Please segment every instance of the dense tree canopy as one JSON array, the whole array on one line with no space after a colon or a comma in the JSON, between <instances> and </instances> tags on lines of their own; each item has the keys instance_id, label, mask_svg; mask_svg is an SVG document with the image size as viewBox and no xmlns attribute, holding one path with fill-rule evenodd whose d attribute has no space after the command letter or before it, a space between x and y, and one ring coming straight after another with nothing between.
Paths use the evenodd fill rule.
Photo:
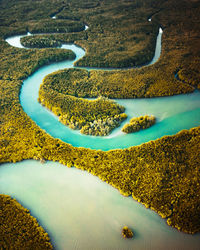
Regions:
<instances>
[{"instance_id":1,"label":"dense tree canopy","mask_svg":"<svg viewBox=\"0 0 200 250\"><path fill-rule=\"evenodd\" d=\"M135 117L131 119L129 123L124 125L122 129L123 132L127 133L131 133L139 131L139 130L148 128L154 124L155 124L156 118L154 116L150 116L146 115L145 116Z\"/></svg>"},{"instance_id":2,"label":"dense tree canopy","mask_svg":"<svg viewBox=\"0 0 200 250\"><path fill-rule=\"evenodd\" d=\"M38 223L36 219L31 216L28 210L21 206L16 200L11 198L11 197L6 195L0 194L0 230L1 234L0 241L0 248L3 249L45 249L43 250L49 249L53 249L48 234L44 230Z\"/></svg>"},{"instance_id":3,"label":"dense tree canopy","mask_svg":"<svg viewBox=\"0 0 200 250\"><path fill-rule=\"evenodd\" d=\"M81 81L77 78L77 85L72 88L68 85L67 90L73 93L78 89L78 95L117 97L130 98L160 96L190 92L199 87L200 78L199 37L199 14L200 6L199 1L182 0L172 1L139 0L133 1L122 0L85 1L73 0L65 1L57 0L51 1L45 0L37 1L29 0L25 1L9 0L1 0L0 5L0 17L1 21L0 32L0 156L0 162L14 162L26 159L42 159L58 161L64 165L77 167L97 176L119 190L123 195L131 195L135 199L158 212L162 217L167 219L168 224L188 233L200 232L200 203L199 199L200 193L199 181L200 177L199 163L200 159L200 127L181 132L176 135L166 137L124 150L113 150L106 152L74 147L50 136L38 127L24 112L19 101L19 94L23 79L32 73L40 66L53 61L75 57L72 53L54 49L29 50L13 48L6 43L4 38L13 34L25 34L33 23L35 29L48 19L50 24L42 27L47 32L52 30L50 16L56 15L58 19L68 19L74 23L77 22L78 32L48 35L55 40L67 42L75 42L86 49L86 56L76 65L87 66L116 67L130 67L145 63L151 59L154 53L155 41L159 25L164 29L161 58L156 64L150 67L109 72L105 71L91 72L92 81L86 80L85 91ZM89 26L88 30L80 31L85 23ZM153 18L151 23L146 20L151 16ZM90 95L90 86L92 86L93 93Z\"/></svg>"}]
</instances>

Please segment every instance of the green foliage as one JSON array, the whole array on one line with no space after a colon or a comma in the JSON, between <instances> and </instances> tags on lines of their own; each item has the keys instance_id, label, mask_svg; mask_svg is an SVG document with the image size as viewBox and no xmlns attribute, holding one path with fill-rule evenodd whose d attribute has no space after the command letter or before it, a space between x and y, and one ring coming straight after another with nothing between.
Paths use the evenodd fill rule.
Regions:
<instances>
[{"instance_id":1,"label":"green foliage","mask_svg":"<svg viewBox=\"0 0 200 250\"><path fill-rule=\"evenodd\" d=\"M48 48L50 49L32 49L28 50L13 48L9 46L5 45L0 41L1 50L0 55L1 55L0 74L0 79L5 79L9 80L18 79L23 79L34 72L40 67L51 62L61 61L66 59L70 59L71 60L75 58L75 54L71 51L67 50L54 49Z\"/></svg>"},{"instance_id":2,"label":"green foliage","mask_svg":"<svg viewBox=\"0 0 200 250\"><path fill-rule=\"evenodd\" d=\"M113 150L106 152L81 148L76 148L57 139L51 137L38 127L24 112L19 103L18 94L22 82L16 81L0 80L1 105L0 112L0 124L1 128L0 141L0 162L16 162L25 159L42 159L46 160L57 161L69 167L73 166L87 171L116 188L124 195L132 195L134 199L144 204L157 212L164 218L168 218L168 223L184 232L193 233L200 231L199 210L199 201L200 189L199 185L200 173L200 169L199 165L200 159L200 127L182 131L176 135L172 136L166 136L160 139L127 149L121 150Z\"/></svg>"},{"instance_id":3,"label":"green foliage","mask_svg":"<svg viewBox=\"0 0 200 250\"><path fill-rule=\"evenodd\" d=\"M83 31L85 27L86 26L82 23L77 21L65 20L51 19L47 18L49 19L44 19L40 21L32 21L28 22L28 30L32 33L65 33Z\"/></svg>"},{"instance_id":4,"label":"green foliage","mask_svg":"<svg viewBox=\"0 0 200 250\"><path fill-rule=\"evenodd\" d=\"M158 34L158 27L155 25L151 25L147 23L141 23L136 25L132 20L127 20L123 18L115 20L115 25L113 28L113 19L111 18L104 23L105 19L101 17L97 20L95 20L99 25L94 27L94 22L91 26L88 32L88 37L87 42L82 41L78 41L78 44L86 48L89 53L82 59L77 62L75 66L107 67L116 68L128 67L132 67L145 64L145 63L150 62L153 57L157 34ZM94 35L94 31L98 33L98 36Z\"/></svg>"},{"instance_id":5,"label":"green foliage","mask_svg":"<svg viewBox=\"0 0 200 250\"><path fill-rule=\"evenodd\" d=\"M1 194L0 197L0 230L1 234L0 243L0 248L3 249L53 249L48 234L44 230L38 223L36 219L31 216L28 210L21 206L15 199L11 199L11 197L6 195Z\"/></svg>"},{"instance_id":6,"label":"green foliage","mask_svg":"<svg viewBox=\"0 0 200 250\"><path fill-rule=\"evenodd\" d=\"M64 78L61 70L61 76L62 80L62 85L57 84L52 80L51 75L54 78L55 73L49 75L44 79L43 83L40 88L39 93L39 101L45 106L49 109L55 114L59 116L62 123L68 126L73 129L80 129L81 133L93 135L99 135L101 136L109 134L111 130L120 125L120 122L124 120L127 116L123 113L125 108L112 101L104 97L100 97L95 100L90 100L79 98L65 94L65 86L71 84L68 81L70 72L76 73L77 76L84 70L74 69L76 70L68 69L67 71L65 70L62 72L68 77ZM87 70L83 72L87 75ZM56 88L53 87L56 85Z\"/></svg>"},{"instance_id":7,"label":"green foliage","mask_svg":"<svg viewBox=\"0 0 200 250\"><path fill-rule=\"evenodd\" d=\"M133 236L133 232L130 230L132 229L130 229L126 226L124 226L122 230L122 236L125 238L132 238Z\"/></svg>"},{"instance_id":8,"label":"green foliage","mask_svg":"<svg viewBox=\"0 0 200 250\"><path fill-rule=\"evenodd\" d=\"M35 2L21 2L13 0L6 6L5 0L1 3L2 8L0 11L2 23L0 34L5 37L11 34L22 33L28 30L35 33L48 33L52 32L61 33L82 31L83 34L78 36L73 34L65 35L66 39L69 40L69 37L78 44L83 46L90 53L76 64L80 66L90 66L123 67L143 64L152 59L154 52L156 37L158 30L158 24L149 24L146 20L151 10L147 9L147 14L139 7L136 12L135 2L124 2L117 0L104 2L95 1L79 2L75 1L65 2L61 0L54 1L50 3L46 0L40 0L40 10ZM88 24L90 28L85 33L84 28L84 23ZM52 19L48 17L57 13L57 19Z\"/></svg>"},{"instance_id":9,"label":"green foliage","mask_svg":"<svg viewBox=\"0 0 200 250\"><path fill-rule=\"evenodd\" d=\"M14 0L10 1L2 0L0 12L1 22L0 35L3 37L13 34L17 34L26 33L27 29L33 30L37 32L48 32L55 31L64 32L75 26L71 31L82 31L84 22L90 26L87 31L50 35L54 40L58 40L64 42L75 42L84 47L87 51L87 55L76 64L80 66L123 67L127 67L144 64L153 58L156 36L158 32L158 24L162 26L165 30L163 37L162 48L162 61L159 61L158 67L153 66L149 75L149 68L141 71L131 72L132 77L125 74L125 80L123 80L124 72L117 72L120 79L117 87L118 91L123 93L120 95L126 97L125 83L127 89L138 89L132 86L137 86L142 89L142 95L148 97L169 95L190 92L194 90L193 86L198 87L199 79L199 41L198 37L199 23L195 20L198 15L199 5L194 1L184 0L184 4L180 1L168 1L160 0L159 3L153 0L123 1L119 0L103 1L79 1L73 0L69 2L64 2L60 0L53 1L41 0L39 9L38 3L30 0L25 2ZM181 82L173 79L173 73L180 69L180 76ZM140 91L129 92L126 96L133 96L140 97ZM48 18L56 13L57 19L52 20ZM190 16L190 22L185 23L185 16ZM148 16L152 16L152 22L147 22ZM150 77L154 79L150 83L145 79Z\"/></svg>"},{"instance_id":10,"label":"green foliage","mask_svg":"<svg viewBox=\"0 0 200 250\"><path fill-rule=\"evenodd\" d=\"M163 75L159 67L153 67L150 72L147 67L142 69L134 70L115 70L111 71L95 70L88 71L84 70L76 69L64 70L58 71L50 75L46 79L45 84L51 85L51 89L52 89L58 92L79 97L85 97L83 98L103 96L110 98L137 98L146 97L161 96L172 95L182 93L192 92L194 90L193 87L187 85L175 79L174 75L170 75L167 80L163 79Z\"/></svg>"},{"instance_id":11,"label":"green foliage","mask_svg":"<svg viewBox=\"0 0 200 250\"><path fill-rule=\"evenodd\" d=\"M128 98L160 96L191 92L195 86L199 87L199 23L196 18L200 15L198 1L182 0L157 1L151 0L123 1L119 0L101 1L81 1L73 0L69 2L41 0L39 6L37 1L1 0L0 5L0 15L1 19L0 34L0 66L0 162L16 162L25 159L41 159L57 161L68 166L73 166L87 171L116 188L124 195L132 195L133 198L158 212L163 218L167 218L168 224L188 233L195 233L200 231L200 206L199 202L200 190L199 182L200 176L200 127L185 131L137 146L122 150L113 150L106 152L74 147L50 136L38 127L24 112L19 102L19 92L22 84L20 80L32 73L38 67L51 61L64 59L63 55L64 51L58 51L54 49L42 50L27 50L12 48L6 44L3 38L8 35L26 33L29 23L39 23L58 12L57 17L77 19L89 26L88 30L77 33L48 35L51 37L57 37L59 41L73 41L87 49L87 55L78 64L88 66L102 65L112 67L138 64L144 62L152 57L152 45L158 31L158 24L164 28L162 44L162 54L160 60L153 66L140 69L133 69L109 72L97 71L90 72L89 79L83 84L78 77L76 87L69 86L65 88L72 94L78 89L77 96L106 96L110 98ZM147 17L153 14L153 25L147 24ZM181 81L174 78L174 72L178 72Z\"/></svg>"},{"instance_id":12,"label":"green foliage","mask_svg":"<svg viewBox=\"0 0 200 250\"><path fill-rule=\"evenodd\" d=\"M144 129L148 128L154 124L156 120L154 116L150 116L147 115L143 116L142 116L134 118L131 119L129 124L125 124L123 128L122 129L123 132L128 133L136 132L142 129Z\"/></svg>"},{"instance_id":13,"label":"green foliage","mask_svg":"<svg viewBox=\"0 0 200 250\"><path fill-rule=\"evenodd\" d=\"M123 120L127 118L127 115L124 113L120 114L119 114L112 116L108 116L105 118L101 118L83 126L80 132L84 134L93 135L97 135L101 136L108 135L114 128L118 127ZM110 111L108 110L107 110L108 112ZM103 117L105 117L104 115Z\"/></svg>"},{"instance_id":14,"label":"green foliage","mask_svg":"<svg viewBox=\"0 0 200 250\"><path fill-rule=\"evenodd\" d=\"M38 48L55 47L61 47L62 43L58 41L52 39L48 37L43 37L39 38L36 36L26 36L28 37L24 37L20 39L21 44L26 47L31 48Z\"/></svg>"}]
</instances>

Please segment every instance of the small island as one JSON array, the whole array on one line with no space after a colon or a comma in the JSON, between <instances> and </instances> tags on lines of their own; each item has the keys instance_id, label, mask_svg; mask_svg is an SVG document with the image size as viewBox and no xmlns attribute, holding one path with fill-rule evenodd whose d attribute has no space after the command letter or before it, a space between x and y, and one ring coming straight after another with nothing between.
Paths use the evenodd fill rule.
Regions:
<instances>
[{"instance_id":1,"label":"small island","mask_svg":"<svg viewBox=\"0 0 200 250\"><path fill-rule=\"evenodd\" d=\"M21 44L26 47L31 48L42 48L57 47L61 47L62 43L61 42L48 37L30 36L26 36L28 37L22 37L20 40Z\"/></svg>"},{"instance_id":2,"label":"small island","mask_svg":"<svg viewBox=\"0 0 200 250\"><path fill-rule=\"evenodd\" d=\"M127 133L131 133L136 132L142 129L145 129L151 127L154 123L155 125L156 118L154 116L150 116L146 115L145 116L135 117L137 118L132 118L130 121L130 123L124 125L124 127L122 129L123 132Z\"/></svg>"},{"instance_id":3,"label":"small island","mask_svg":"<svg viewBox=\"0 0 200 250\"><path fill-rule=\"evenodd\" d=\"M130 228L129 228L126 226L124 226L122 230L122 236L125 238L133 238L133 233Z\"/></svg>"}]
</instances>

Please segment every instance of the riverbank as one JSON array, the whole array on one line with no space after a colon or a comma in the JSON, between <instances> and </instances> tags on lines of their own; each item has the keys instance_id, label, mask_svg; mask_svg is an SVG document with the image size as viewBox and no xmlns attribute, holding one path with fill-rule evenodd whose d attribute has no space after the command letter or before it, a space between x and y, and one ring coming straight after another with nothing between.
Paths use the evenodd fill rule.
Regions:
<instances>
[{"instance_id":1,"label":"riverbank","mask_svg":"<svg viewBox=\"0 0 200 250\"><path fill-rule=\"evenodd\" d=\"M113 150L106 152L74 147L50 136L42 130L26 115L17 101L18 97L18 92L14 84L10 85L10 81L1 81L1 87L5 86L8 92L16 93L15 96L6 97L5 101L13 104L11 110L9 105L4 107L1 117L1 162L16 162L25 159L33 159L33 158L57 161L68 166L74 166L83 170L86 170L92 174L97 176L119 190L123 195L131 195L140 202L145 204L161 214L163 218L168 218L171 225L185 232L194 233L199 231L199 224L196 223L196 215L199 214L198 207L198 182L199 178L198 165L199 160L197 156L200 155L199 148L200 138L199 134L200 127L192 129L188 131L183 131L173 136L169 136L138 146L123 150ZM188 212L182 216L186 208ZM18 81L18 89L21 83ZM191 209L187 209L188 205ZM179 204L182 204L181 208Z\"/></svg>"},{"instance_id":2,"label":"riverbank","mask_svg":"<svg viewBox=\"0 0 200 250\"><path fill-rule=\"evenodd\" d=\"M183 131L178 134L173 136L169 136L135 147L123 150L116 150L105 152L73 147L57 139L53 138L38 127L27 115L23 110L19 102L19 94L22 83L20 80L27 76L35 70L35 62L42 61L45 53L50 50L44 50L44 54L39 53L35 50L28 51L9 47L2 38L1 42L2 62L0 86L2 95L1 98L1 143L0 162L14 162L29 159L38 158L57 161L65 165L72 166L85 170L100 178L120 190L122 194L128 195L132 194L134 198L150 207L169 220L170 225L189 233L193 233L198 232L200 223L197 222L199 212L198 199L199 191L198 187L199 173L199 141L199 127L187 131ZM141 73L141 82L143 78L147 83L151 77L151 70L153 69L156 84L151 93L162 95L164 92L170 95L181 85L184 91L188 86L184 83L177 81L174 77L174 69L181 67L183 70L187 66L194 74L195 79L192 84L189 82L189 90L195 90L190 85L197 86L199 69L196 50L197 37L195 35L195 26L187 25L181 25L181 32L176 33L178 26L170 33L170 20L165 20L166 12L163 18L161 14L161 16L167 32L164 38L162 60L151 69L146 67ZM179 46L185 43L185 37L189 29L192 35L189 46ZM11 27L9 34L20 31ZM176 53L172 50L170 46L177 46ZM190 77L186 71L182 71L184 76ZM167 87L167 91L163 91L163 86ZM24 33L25 27L21 27ZM173 18L176 16L173 12ZM5 34L3 30L1 34ZM162 72L166 72L165 76Z\"/></svg>"},{"instance_id":3,"label":"riverbank","mask_svg":"<svg viewBox=\"0 0 200 250\"><path fill-rule=\"evenodd\" d=\"M54 248L58 250L68 249L72 250L93 249L116 249L120 250L129 249L138 249L142 250L153 249L159 249L166 250L174 248L178 250L190 250L192 245L192 250L198 250L200 242L200 234L193 235L182 233L166 224L166 221L161 218L157 213L133 200L132 197L124 197L116 189L87 172L74 168L68 168L56 162L48 161L44 163L32 160L15 163L2 164L0 170L0 175L2 179L0 183L0 190L16 198L22 204L30 210L32 215L34 216L48 233ZM121 231L124 224L133 229L134 235L133 239L127 240L122 237Z\"/></svg>"},{"instance_id":4,"label":"riverbank","mask_svg":"<svg viewBox=\"0 0 200 250\"><path fill-rule=\"evenodd\" d=\"M44 230L38 223L36 219L30 215L29 211L23 207L14 199L7 195L0 194L0 213L1 211L0 224L1 234L0 247L3 249L44 249L53 249L48 234Z\"/></svg>"}]
</instances>

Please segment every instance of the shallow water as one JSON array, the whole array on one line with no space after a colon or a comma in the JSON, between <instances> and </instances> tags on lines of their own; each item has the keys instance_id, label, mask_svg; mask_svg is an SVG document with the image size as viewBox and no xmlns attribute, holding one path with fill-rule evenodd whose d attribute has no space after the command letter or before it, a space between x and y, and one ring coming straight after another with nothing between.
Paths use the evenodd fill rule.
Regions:
<instances>
[{"instance_id":1,"label":"shallow water","mask_svg":"<svg viewBox=\"0 0 200 250\"><path fill-rule=\"evenodd\" d=\"M78 249L82 250L97 249L116 249L120 250L127 249L135 249L139 250L148 249L158 249L195 250L199 249L200 241L199 234L194 236L181 233L167 225L164 220L155 213L136 202L130 197L124 197L114 188L88 173L74 168L69 169L58 163L53 162L49 162L42 164L36 161L25 161L15 164L4 164L0 166L0 193L8 194L15 198L24 206L31 210L31 214L38 219L40 223L48 232L56 249ZM121 235L121 228L126 225L133 229L135 235L134 239L124 239Z\"/></svg>"},{"instance_id":2,"label":"shallow water","mask_svg":"<svg viewBox=\"0 0 200 250\"><path fill-rule=\"evenodd\" d=\"M200 125L200 92L198 91L191 94L180 95L171 97L134 99L126 100L116 100L117 102L125 107L128 119L122 123L120 127L114 130L109 136L101 137L83 135L78 131L70 129L59 122L57 117L43 107L37 102L39 86L48 69L51 70L54 66L58 67L58 63L53 65L46 66L41 69L38 75L38 71L26 80L24 81L24 85L21 92L20 99L22 105L25 112L43 129L54 137L60 139L77 147L84 147L88 148L106 150L118 148L126 148L132 146L141 144L145 142L159 138L165 135L173 135L183 129L188 129ZM150 128L136 133L128 134L121 132L123 125L129 121L133 117L147 114L156 116L157 120L156 124ZM67 67L66 63L60 63L59 67Z\"/></svg>"},{"instance_id":3,"label":"shallow water","mask_svg":"<svg viewBox=\"0 0 200 250\"><path fill-rule=\"evenodd\" d=\"M121 126L113 131L109 136L101 137L81 135L80 132L70 129L59 122L58 118L37 102L39 88L44 77L54 71L61 69L74 67L73 63L85 55L85 51L81 48L73 44L69 45L64 44L61 48L64 49L71 49L76 55L76 59L72 61L67 61L56 63L42 67L24 81L21 91L20 100L22 106L24 110L41 128L54 137L78 147L84 147L94 149L109 150L119 148L126 148L132 146L139 145L145 142L159 138L165 135L173 135L183 129L188 129L200 125L200 92L196 91L195 93L170 97L143 99L117 100L116 101L125 107L128 118ZM122 126L129 121L132 117L136 116L147 115L154 115L157 119L157 124L148 129L131 134L126 134L121 131ZM154 64L159 59L161 51L161 45L162 29L160 28L157 40L154 58L152 60L149 65ZM19 47L21 46L19 40L21 36L17 36L6 39L6 41L13 46Z\"/></svg>"},{"instance_id":4,"label":"shallow water","mask_svg":"<svg viewBox=\"0 0 200 250\"><path fill-rule=\"evenodd\" d=\"M199 234L194 236L181 233L170 227L155 213L129 198L121 196L118 191L87 173L73 168L69 169L58 163L48 162L44 164L34 161L24 161L16 164L1 164L0 169L0 193L8 194L15 198L24 206L31 210L31 214L38 219L40 223L48 232L56 249L141 249L190 249L194 250L199 249L200 241ZM24 110L37 124L51 135L75 146L106 150L117 148L125 148L164 136L174 134L183 129L187 129L199 125L200 121L200 93L196 91L192 94L161 98L128 100L115 100L125 107L129 119L107 137L95 137L82 135L77 131L72 130L59 123L57 117L37 102L39 86L46 75L59 69L72 68L74 61L66 61L42 67L25 81L21 90L20 101ZM157 124L149 129L133 134L126 135L121 132L121 126L134 116L146 115L144 114L155 115L157 119ZM135 236L133 240L122 239L121 229L125 224L134 230ZM77 56L75 61L85 55L85 51L74 45L63 45L62 48L73 50ZM159 58L161 51L161 39L162 29L160 31L157 42L154 58L150 64L155 63ZM5 39L12 46L23 48L19 42L20 36Z\"/></svg>"}]
</instances>

